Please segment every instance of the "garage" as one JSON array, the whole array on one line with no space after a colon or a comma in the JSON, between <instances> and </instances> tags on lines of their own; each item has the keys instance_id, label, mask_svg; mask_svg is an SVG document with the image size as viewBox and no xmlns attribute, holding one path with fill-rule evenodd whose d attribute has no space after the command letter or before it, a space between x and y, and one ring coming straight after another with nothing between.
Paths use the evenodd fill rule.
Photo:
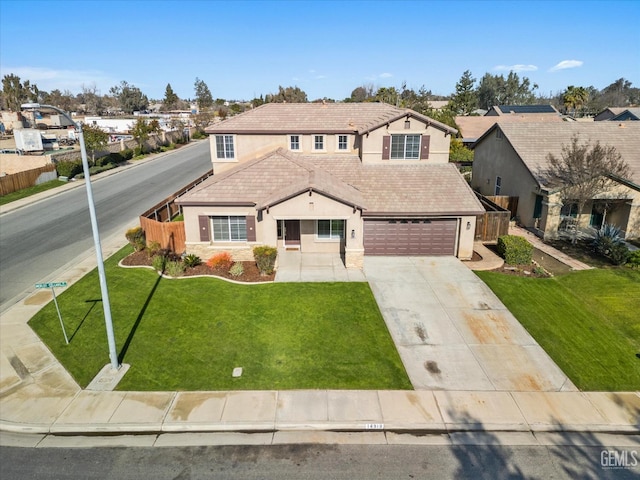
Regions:
<instances>
[{"instance_id":1,"label":"garage","mask_svg":"<svg viewBox=\"0 0 640 480\"><path fill-rule=\"evenodd\" d=\"M365 255L410 255L414 256L421 255L427 256L436 255L455 255L457 224L457 219L376 219L364 221L364 245Z\"/></svg>"}]
</instances>

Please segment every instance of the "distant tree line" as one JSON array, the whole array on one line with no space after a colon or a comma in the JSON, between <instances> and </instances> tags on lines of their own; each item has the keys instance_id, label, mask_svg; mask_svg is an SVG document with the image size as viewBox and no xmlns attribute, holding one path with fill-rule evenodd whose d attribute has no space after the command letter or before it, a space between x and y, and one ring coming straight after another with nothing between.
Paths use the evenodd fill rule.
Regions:
<instances>
[{"instance_id":1,"label":"distant tree line","mask_svg":"<svg viewBox=\"0 0 640 480\"><path fill-rule=\"evenodd\" d=\"M462 75L449 96L435 95L424 86L415 91L404 83L398 88L394 86L374 87L373 83L355 87L348 98L340 100L346 102L382 102L405 108L410 108L453 126L455 116L477 114L478 109L487 110L495 105L546 103L554 105L562 112L574 116L593 115L607 107L623 107L640 104L640 88L633 87L630 81L620 78L601 90L591 87L569 85L564 91L543 95L538 90L538 85L512 71L506 76L487 73L478 81L468 69ZM307 94L297 86L278 86L277 91L265 94L248 101L229 101L214 97L207 84L200 77L195 79L193 97L181 99L168 82L163 98L152 101L137 87L124 80L109 89L108 94L102 95L95 85L83 85L80 93L74 95L70 90L61 91L56 89L46 93L28 80L22 81L15 73L3 76L0 94L0 108L17 112L23 103L36 101L40 103L53 105L63 109L93 115L116 114L131 114L136 111L145 111L153 104L160 105L160 111L187 110L195 103L199 113L209 117L208 122L215 116L223 118L266 103L292 103L309 102ZM432 109L431 102L444 99L449 102L444 109ZM335 102L335 99L323 97L311 101L315 102Z\"/></svg>"}]
</instances>

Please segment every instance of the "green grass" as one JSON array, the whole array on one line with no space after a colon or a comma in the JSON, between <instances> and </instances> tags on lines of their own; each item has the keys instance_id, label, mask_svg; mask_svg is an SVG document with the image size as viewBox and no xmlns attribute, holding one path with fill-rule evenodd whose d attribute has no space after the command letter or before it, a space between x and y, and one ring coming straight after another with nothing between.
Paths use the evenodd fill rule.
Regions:
<instances>
[{"instance_id":1,"label":"green grass","mask_svg":"<svg viewBox=\"0 0 640 480\"><path fill-rule=\"evenodd\" d=\"M581 390L629 391L640 390L640 358L635 357L640 351L640 271L625 268L580 271L553 278L523 278L508 276L493 272L476 272L487 284L560 367Z\"/></svg>"},{"instance_id":2,"label":"green grass","mask_svg":"<svg viewBox=\"0 0 640 480\"><path fill-rule=\"evenodd\" d=\"M106 268L117 347L122 362L132 365L117 388L123 390L361 389L412 389L411 385L370 289L367 283L275 283L259 285L239 285L212 278L164 279L149 269L122 269L116 263L132 250L128 246L106 261ZM97 272L95 270L57 296L71 344L65 345L54 305L49 303L29 323L81 386L86 386L99 370L109 362L108 351ZM233 367L244 367L242 378L231 378Z\"/></svg>"},{"instance_id":3,"label":"green grass","mask_svg":"<svg viewBox=\"0 0 640 480\"><path fill-rule=\"evenodd\" d=\"M66 182L63 182L56 179L31 187L23 189L4 195L0 196L0 205L4 205L14 201L34 195L38 193L59 187L66 184Z\"/></svg>"}]
</instances>

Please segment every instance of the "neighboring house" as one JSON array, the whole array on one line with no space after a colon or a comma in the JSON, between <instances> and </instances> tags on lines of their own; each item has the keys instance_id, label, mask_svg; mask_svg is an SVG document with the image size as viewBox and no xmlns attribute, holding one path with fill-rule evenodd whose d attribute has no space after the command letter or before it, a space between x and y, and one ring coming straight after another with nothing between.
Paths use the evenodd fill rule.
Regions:
<instances>
[{"instance_id":1,"label":"neighboring house","mask_svg":"<svg viewBox=\"0 0 640 480\"><path fill-rule=\"evenodd\" d=\"M341 252L348 267L362 267L363 255L454 255L464 259L472 257L476 215L484 213L482 206L454 165L448 163L449 138L456 130L413 111L377 103L311 104L267 104L229 119L207 129L211 139L214 176L178 199L184 213L187 251L207 259L217 251L230 251L237 260L250 259L253 246L262 244L309 252Z\"/></svg>"},{"instance_id":2,"label":"neighboring house","mask_svg":"<svg viewBox=\"0 0 640 480\"><path fill-rule=\"evenodd\" d=\"M497 116L520 115L529 115L533 114L538 115L542 114L547 115L554 115L559 116L560 114L554 106L550 105L500 105L491 107L485 116Z\"/></svg>"},{"instance_id":3,"label":"neighboring house","mask_svg":"<svg viewBox=\"0 0 640 480\"><path fill-rule=\"evenodd\" d=\"M605 121L610 120L617 115L623 112L626 109L623 107L608 107L599 113L594 117L594 121Z\"/></svg>"},{"instance_id":4,"label":"neighboring house","mask_svg":"<svg viewBox=\"0 0 640 480\"><path fill-rule=\"evenodd\" d=\"M635 108L629 108L616 115L609 120L613 121L636 121L640 120L640 106Z\"/></svg>"},{"instance_id":5,"label":"neighboring house","mask_svg":"<svg viewBox=\"0 0 640 480\"><path fill-rule=\"evenodd\" d=\"M491 116L457 116L455 120L464 144L471 148L475 142L488 130L497 123L503 124L508 123L530 123L534 122L557 123L563 123L562 117L558 115L540 114L515 114L511 115Z\"/></svg>"},{"instance_id":6,"label":"neighboring house","mask_svg":"<svg viewBox=\"0 0 640 480\"><path fill-rule=\"evenodd\" d=\"M601 198L594 199L585 206L583 224L577 226L582 229L592 227L597 229L605 222L620 226L627 239L640 237L640 124L633 122L618 123L610 122L599 122L583 123L566 122L561 124L540 123L518 124L496 124L477 141L474 156L472 187L484 195L501 195L518 197L517 217L524 226L537 228L545 239L556 237L559 229L567 225L575 225L577 214L575 204L562 204L557 191L553 191L545 184L544 171L548 166L547 157L550 153L560 159L563 146L568 146L573 136L578 135L580 143L588 141L614 147L630 167L631 178L618 180L618 186L615 191Z\"/></svg>"}]
</instances>

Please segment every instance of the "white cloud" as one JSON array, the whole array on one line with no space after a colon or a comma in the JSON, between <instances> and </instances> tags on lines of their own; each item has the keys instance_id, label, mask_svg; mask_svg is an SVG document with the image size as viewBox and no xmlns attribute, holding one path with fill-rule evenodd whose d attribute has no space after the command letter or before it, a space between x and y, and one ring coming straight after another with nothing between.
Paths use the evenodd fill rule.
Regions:
<instances>
[{"instance_id":1,"label":"white cloud","mask_svg":"<svg viewBox=\"0 0 640 480\"><path fill-rule=\"evenodd\" d=\"M379 74L379 78L390 78L394 76L390 73L386 72Z\"/></svg>"},{"instance_id":2,"label":"white cloud","mask_svg":"<svg viewBox=\"0 0 640 480\"><path fill-rule=\"evenodd\" d=\"M539 68L535 65L516 64L514 65L498 65L494 67L494 70L503 71L516 72L531 71L535 71Z\"/></svg>"},{"instance_id":3,"label":"white cloud","mask_svg":"<svg viewBox=\"0 0 640 480\"><path fill-rule=\"evenodd\" d=\"M8 67L4 65L0 67L0 75L16 74L23 81L28 80L32 84L36 84L40 90L49 91L56 89L63 91L68 90L75 94L81 91L83 86L90 86L95 85L98 90L103 94L107 93L110 87L120 82L110 77L102 71L90 70L59 70L47 68L25 66L21 67Z\"/></svg>"},{"instance_id":4,"label":"white cloud","mask_svg":"<svg viewBox=\"0 0 640 480\"><path fill-rule=\"evenodd\" d=\"M559 70L563 70L565 69L581 67L582 66L584 62L579 60L563 60L550 69L549 70L550 72L554 72Z\"/></svg>"}]
</instances>

